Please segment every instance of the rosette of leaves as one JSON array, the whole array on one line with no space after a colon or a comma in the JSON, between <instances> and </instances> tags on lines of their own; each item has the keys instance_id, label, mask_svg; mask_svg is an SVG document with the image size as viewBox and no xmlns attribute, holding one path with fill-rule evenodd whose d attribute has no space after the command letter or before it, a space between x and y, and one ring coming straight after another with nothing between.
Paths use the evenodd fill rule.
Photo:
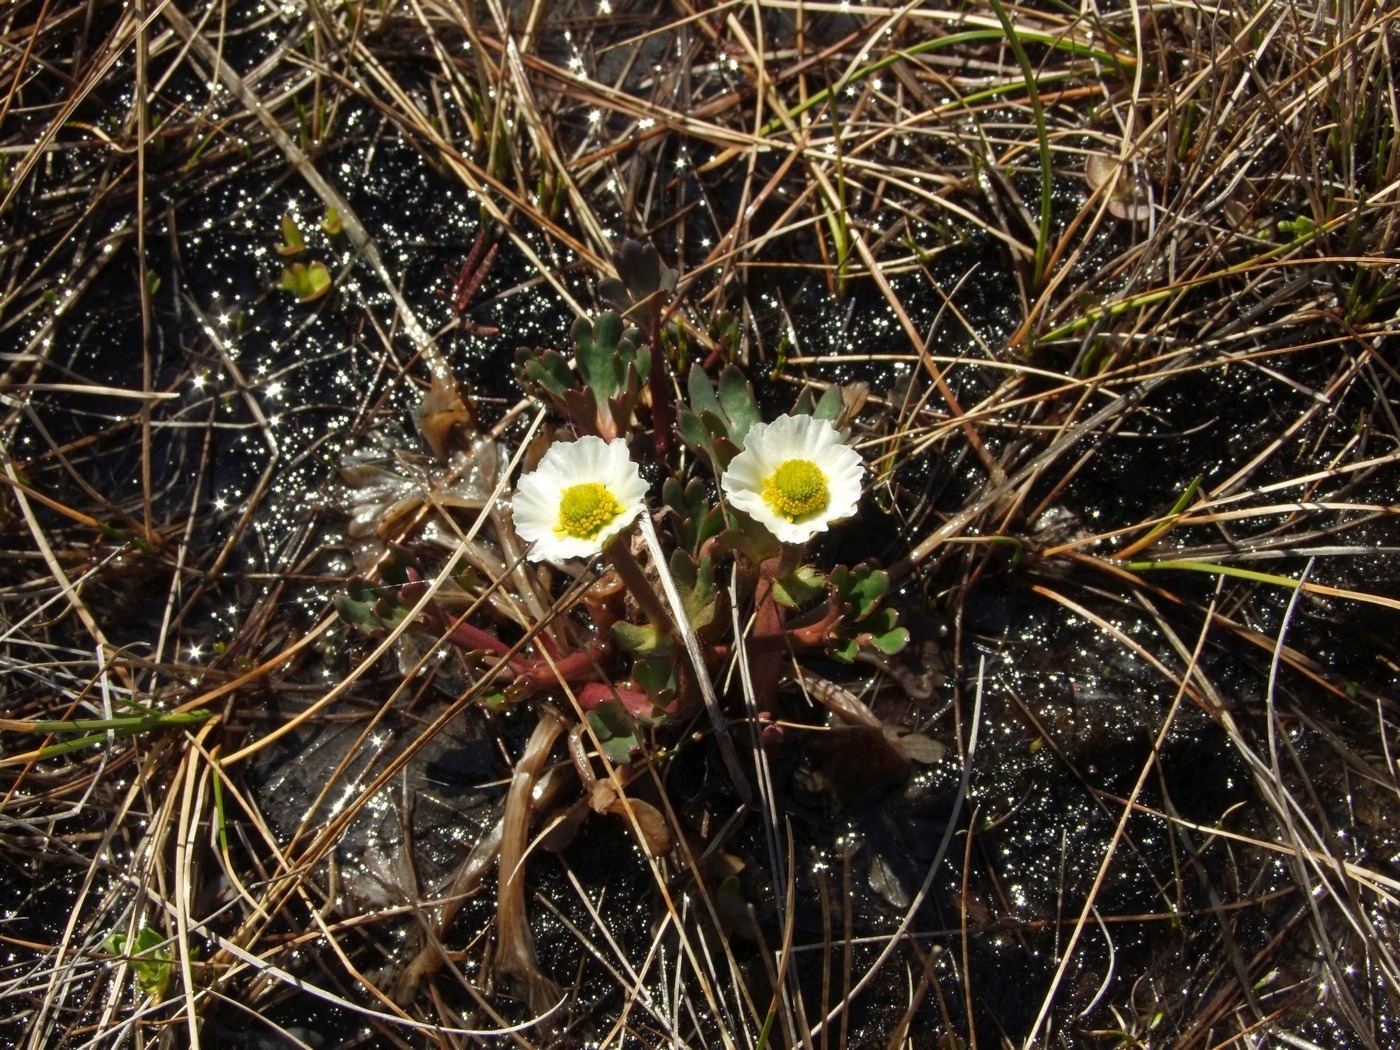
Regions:
<instances>
[{"instance_id":1,"label":"rosette of leaves","mask_svg":"<svg viewBox=\"0 0 1400 1050\"><path fill-rule=\"evenodd\" d=\"M598 285L599 294L641 332L643 339L654 355L649 375L654 446L658 460L664 460L670 447L674 415L672 388L663 345L663 320L665 308L677 286L678 270L664 266L655 247L626 239L613 257L617 276L603 278ZM679 330L671 325L671 332Z\"/></svg>"},{"instance_id":2,"label":"rosette of leaves","mask_svg":"<svg viewBox=\"0 0 1400 1050\"><path fill-rule=\"evenodd\" d=\"M652 351L643 344L640 330L626 325L620 315L609 310L592 320L585 318L576 321L571 330L576 370L570 369L568 359L556 350L523 348L517 351L516 378L528 394L550 401L583 434L595 435L607 441L628 434L632 412L652 367Z\"/></svg>"},{"instance_id":3,"label":"rosette of leaves","mask_svg":"<svg viewBox=\"0 0 1400 1050\"><path fill-rule=\"evenodd\" d=\"M411 608L399 591L413 579L409 571L415 571L421 579L422 567L408 551L398 546L391 546L386 558L379 568L382 584L376 585L361 577L352 577L347 583L345 593L336 596L335 605L340 617L370 637L382 637L396 628L407 616Z\"/></svg>"},{"instance_id":4,"label":"rosette of leaves","mask_svg":"<svg viewBox=\"0 0 1400 1050\"><path fill-rule=\"evenodd\" d=\"M743 449L745 437L753 425L762 419L751 385L740 368L731 364L723 369L716 385L698 363L692 366L687 379L688 406L680 411L678 421L681 436L692 449L709 460L716 476L721 475L734 457ZM809 388L803 389L791 414L807 414L836 424L841 416L843 404L841 387L831 385L818 399Z\"/></svg>"},{"instance_id":5,"label":"rosette of leaves","mask_svg":"<svg viewBox=\"0 0 1400 1050\"><path fill-rule=\"evenodd\" d=\"M724 510L714 503L712 489L702 479L694 478L684 484L676 477L668 477L663 484L662 493L663 504L675 515L674 532L679 548L689 551L698 557L706 541L722 532L725 526Z\"/></svg>"},{"instance_id":6,"label":"rosette of leaves","mask_svg":"<svg viewBox=\"0 0 1400 1050\"><path fill-rule=\"evenodd\" d=\"M615 254L613 262L618 276L601 279L598 285L599 295L625 316L628 322L640 329L649 345L656 346L664 307L677 285L678 271L664 266L655 247L626 239Z\"/></svg>"},{"instance_id":7,"label":"rosette of leaves","mask_svg":"<svg viewBox=\"0 0 1400 1050\"><path fill-rule=\"evenodd\" d=\"M741 369L731 364L721 372L717 387L698 363L692 366L687 381L688 406L681 409L678 416L678 428L682 438L692 450L708 459L716 476L721 475L732 459L742 450L744 437L761 416L752 388Z\"/></svg>"},{"instance_id":8,"label":"rosette of leaves","mask_svg":"<svg viewBox=\"0 0 1400 1050\"><path fill-rule=\"evenodd\" d=\"M837 619L826 635L826 649L829 655L845 663L853 663L860 650L875 650L885 655L893 655L902 650L909 640L909 630L898 625L896 611L881 604L889 590L889 577L886 572L865 566L847 567L838 565L828 576L829 601Z\"/></svg>"},{"instance_id":9,"label":"rosette of leaves","mask_svg":"<svg viewBox=\"0 0 1400 1050\"><path fill-rule=\"evenodd\" d=\"M611 632L620 649L632 658L631 679L636 688L645 693L652 706L653 718L642 717L643 722L657 722L673 714L685 714L677 707L687 705L676 670L685 663L680 645L671 634L652 625L620 621L612 625ZM722 612L719 590L715 586L712 561L708 556L695 559L678 547L670 556L669 569L689 621L702 640L710 637L721 626ZM590 711L588 716L600 741L611 758L617 760L639 745L635 712L629 713L620 701L605 701Z\"/></svg>"},{"instance_id":10,"label":"rosette of leaves","mask_svg":"<svg viewBox=\"0 0 1400 1050\"><path fill-rule=\"evenodd\" d=\"M110 934L103 944L103 949L113 955L126 956L137 985L157 1003L164 1000L171 986L174 970L174 956L166 945L167 939L158 930L142 925L130 939L124 933L116 932Z\"/></svg>"}]
</instances>

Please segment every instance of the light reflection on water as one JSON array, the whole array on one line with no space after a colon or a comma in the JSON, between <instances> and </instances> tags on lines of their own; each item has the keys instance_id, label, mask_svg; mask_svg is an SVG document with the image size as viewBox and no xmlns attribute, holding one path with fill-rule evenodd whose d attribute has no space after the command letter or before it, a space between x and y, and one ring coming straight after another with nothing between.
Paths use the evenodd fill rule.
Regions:
<instances>
[{"instance_id":1,"label":"light reflection on water","mask_svg":"<svg viewBox=\"0 0 1400 1050\"><path fill-rule=\"evenodd\" d=\"M398 421L391 445L415 448L409 422L420 391L396 379L413 350L393 331L392 300L343 242L315 230L323 209L312 193L251 170L244 179L210 186L199 200L172 201L179 258L157 266L182 304L158 371L183 397L163 407L161 501L172 519L189 502L194 473L181 428L208 435L213 447L197 498L212 511L201 544L237 543L231 578L212 582L207 613L228 640L260 602L277 600L276 616L313 621L350 567L338 528L311 519L325 507L317 496L372 419ZM939 883L927 925L941 931L971 928L980 969L1001 967L1036 988L1057 944L1053 921L1080 906L1119 816L1120 802L1150 756L1148 745L1170 701L1157 676L1058 609L979 609L974 601L970 627L991 659L981 750L958 844L970 843L970 891L960 886L961 857ZM376 115L353 107L340 115L339 140L330 161L425 325L439 332L452 316L443 295L480 222L478 204L459 188L444 185L407 149L387 143ZM916 884L950 811L959 770L947 760L917 774L889 798L838 802L784 785L797 827L811 838L804 880L855 868L854 912L869 936L889 928L891 901ZM908 352L907 341L889 308L864 288L838 302L813 281L794 281L755 297L754 331L769 349L791 335L794 354L846 356L820 373L835 379L863 377L889 388L915 365L848 361L854 355ZM396 784L373 795L342 844L346 907L403 906L454 862L494 811L491 797L459 805L424 801L442 835L413 835L420 885L412 885L394 856L403 839L403 810ZM1254 439L1250 427L1227 418L1220 428L1149 472L1130 442L1103 450L1096 461L1115 483L1076 481L1048 513L1106 528L1132 521L1199 471L1230 461ZM440 338L453 361L493 409L515 396L505 378L514 345L562 345L569 318L546 286L504 260L484 291L477 319L505 327L505 336L483 343ZM1203 712L1188 705L1180 715L1142 800L1157 809L1169 800L1191 820L1210 827L1248 793L1249 783ZM1167 899L1174 834L1158 816L1133 815L1102 908L1164 917L1175 906L1200 906L1199 884L1186 879L1188 901ZM349 744L311 742L267 772L265 805L292 829L304 819L324 819L361 797L367 777L354 769L321 813L309 814L310 795ZM297 215L312 248L338 278L331 298L304 306L271 289L285 260L273 250L283 213ZM129 380L129 358L114 373L112 343L131 347L138 314L124 301L102 318L116 337L76 343L66 363L87 377ZM1006 274L980 272L963 307L978 317L978 336L994 346L1019 320ZM1346 855L1364 860L1367 840L1394 859L1396 835L1356 834L1349 825L1380 822L1364 807L1340 817L1334 833ZM923 274L891 277L916 329L932 332L943 301L918 291ZM1141 423L1144 437L1184 433L1199 422L1185 396ZM702 196L690 221L695 243L707 249L724 221ZM979 352L973 334L945 325L930 346L937 354ZM1293 874L1281 859L1261 864L1253 893L1287 887ZM1121 963L1163 927L1146 923L1116 932ZM610 232L629 228L619 180L600 217ZM1334 451L1320 440L1287 467L1299 471L1325 467ZM961 369L951 378L970 402L988 383L974 369ZM533 246L580 286L573 258L538 240ZM136 461L113 459L114 491L133 491ZM1278 598L1253 598L1253 623L1277 623ZM590 148L605 143L614 132L600 116L580 131ZM1295 724L1286 736L1304 752L1327 744ZM917 222L911 235L925 250L940 246L939 230ZM100 426L107 408L66 408L82 426ZM1131 618L1113 624L1152 649L1156 637ZM710 160L679 148L669 166L682 173ZM559 872L541 864L542 886L568 900ZM541 938L570 939L559 922L537 914ZM307 675L333 681L344 671L333 655ZM1213 878L1229 872L1221 848L1205 858ZM186 93L191 105L218 104L224 92ZM44 320L27 323L24 337L49 342ZM980 469L968 466L958 480L967 491L983 480ZM750 841L736 845L756 869L763 850ZM1214 393L1221 404L1248 393L1252 375L1234 392ZM392 745L378 739L364 750L367 763ZM1092 969L1104 956L1091 937L1085 958ZM281 587L294 570L324 577ZM1257 686L1232 690L1244 702L1257 701ZM59 289L52 309L66 310L72 293ZM1254 828L1246 811L1233 817L1235 830ZM753 885L750 892L761 906L773 888ZM35 435L21 431L17 446L32 447ZM1037 720L1059 748L1043 746ZM428 782L424 800L445 784ZM1355 809L1355 796L1332 786Z\"/></svg>"}]
</instances>

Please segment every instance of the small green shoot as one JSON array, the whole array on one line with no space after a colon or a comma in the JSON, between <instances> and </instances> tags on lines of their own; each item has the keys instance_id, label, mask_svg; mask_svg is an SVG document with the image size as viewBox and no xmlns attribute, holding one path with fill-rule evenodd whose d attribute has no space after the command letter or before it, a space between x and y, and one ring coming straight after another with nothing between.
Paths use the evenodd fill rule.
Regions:
<instances>
[{"instance_id":1,"label":"small green shoot","mask_svg":"<svg viewBox=\"0 0 1400 1050\"><path fill-rule=\"evenodd\" d=\"M282 242L275 248L279 254L285 257L295 256L305 250L305 242L296 218L290 213L285 213L281 219L281 228Z\"/></svg>"},{"instance_id":2,"label":"small green shoot","mask_svg":"<svg viewBox=\"0 0 1400 1050\"><path fill-rule=\"evenodd\" d=\"M332 284L331 276L326 266L318 260L309 264L294 263L284 269L276 287L280 290L288 291L304 303L312 302L320 298L328 292Z\"/></svg>"},{"instance_id":3,"label":"small green shoot","mask_svg":"<svg viewBox=\"0 0 1400 1050\"><path fill-rule=\"evenodd\" d=\"M1276 224L1278 231L1297 242L1309 240L1317 234L1320 228L1313 219L1305 215L1300 215L1295 218L1278 220Z\"/></svg>"},{"instance_id":4,"label":"small green shoot","mask_svg":"<svg viewBox=\"0 0 1400 1050\"><path fill-rule=\"evenodd\" d=\"M831 573L828 581L831 593L830 601L840 615L827 636L827 653L842 662L853 663L861 649L874 649L886 655L895 655L908 644L909 630L898 625L896 612L881 605L889 590L889 575L883 571L860 565L850 569L838 565Z\"/></svg>"},{"instance_id":5,"label":"small green shoot","mask_svg":"<svg viewBox=\"0 0 1400 1050\"><path fill-rule=\"evenodd\" d=\"M555 350L523 348L517 351L516 378L529 394L549 401L584 434L592 434L609 441L629 431L633 412L652 365L652 350L643 344L641 330L626 326L620 314L609 311L592 320L581 318L571 328L577 372L570 368L567 357Z\"/></svg>"},{"instance_id":6,"label":"small green shoot","mask_svg":"<svg viewBox=\"0 0 1400 1050\"><path fill-rule=\"evenodd\" d=\"M1200 488L1202 478L1197 475L1175 502L1163 521L1156 525L1143 537L1133 543L1118 554L1120 558L1129 557L1151 545L1168 532L1195 497Z\"/></svg>"},{"instance_id":7,"label":"small green shoot","mask_svg":"<svg viewBox=\"0 0 1400 1050\"><path fill-rule=\"evenodd\" d=\"M124 933L113 933L104 942L103 949L113 955L126 956L137 984L143 992L157 1002L162 1001L166 996L172 983L174 959L169 949L162 947L166 940L159 931L143 925L130 940Z\"/></svg>"}]
</instances>

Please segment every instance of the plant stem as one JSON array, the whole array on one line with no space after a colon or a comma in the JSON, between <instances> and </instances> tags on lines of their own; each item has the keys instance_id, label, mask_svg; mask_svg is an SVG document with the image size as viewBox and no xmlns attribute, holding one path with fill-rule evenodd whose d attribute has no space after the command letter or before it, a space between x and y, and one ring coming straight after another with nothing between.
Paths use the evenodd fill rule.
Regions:
<instances>
[{"instance_id":1,"label":"plant stem","mask_svg":"<svg viewBox=\"0 0 1400 1050\"><path fill-rule=\"evenodd\" d=\"M640 607L653 627L669 635L674 632L674 625L661 600L629 547L631 530L627 529L610 540L604 549L605 556L622 579L628 591Z\"/></svg>"},{"instance_id":2,"label":"plant stem","mask_svg":"<svg viewBox=\"0 0 1400 1050\"><path fill-rule=\"evenodd\" d=\"M1038 90L1034 71L1010 16L1000 0L989 0L1003 27L1007 42L1023 72L1037 135L1041 173L1041 202L1032 287L1037 293L1041 289L1044 279L1050 229L1053 182L1051 154L1043 106Z\"/></svg>"},{"instance_id":3,"label":"plant stem","mask_svg":"<svg viewBox=\"0 0 1400 1050\"><path fill-rule=\"evenodd\" d=\"M661 338L661 303L655 303L653 310L653 319L646 337L652 354L651 366L649 372L649 385L652 397L653 441L658 463L665 463L671 448L675 423L671 379L667 360Z\"/></svg>"},{"instance_id":4,"label":"plant stem","mask_svg":"<svg viewBox=\"0 0 1400 1050\"><path fill-rule=\"evenodd\" d=\"M755 592L753 648L750 652L750 671L755 697L775 697L781 672L781 659L787 647L780 644L770 648L764 644L768 639L782 640L785 632L785 611L773 595L774 580L790 574L799 566L803 547L799 545L784 543L777 556L762 563Z\"/></svg>"}]
</instances>

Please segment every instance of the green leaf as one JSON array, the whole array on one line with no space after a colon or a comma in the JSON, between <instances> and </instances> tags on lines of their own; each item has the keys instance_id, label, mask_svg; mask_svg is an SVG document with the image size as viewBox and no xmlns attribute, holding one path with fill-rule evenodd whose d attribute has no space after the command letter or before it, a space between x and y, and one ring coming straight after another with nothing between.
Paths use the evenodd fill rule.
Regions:
<instances>
[{"instance_id":1,"label":"green leaf","mask_svg":"<svg viewBox=\"0 0 1400 1050\"><path fill-rule=\"evenodd\" d=\"M1276 224L1279 231L1295 239L1305 239L1315 234L1320 229L1310 216L1300 215L1293 219L1281 219Z\"/></svg>"},{"instance_id":2,"label":"green leaf","mask_svg":"<svg viewBox=\"0 0 1400 1050\"><path fill-rule=\"evenodd\" d=\"M613 257L618 279L606 278L599 282L599 295L625 315L633 323L649 331L655 323L666 298L676 285L678 277L677 271L664 266L656 249L652 246L629 239L623 242Z\"/></svg>"},{"instance_id":3,"label":"green leaf","mask_svg":"<svg viewBox=\"0 0 1400 1050\"><path fill-rule=\"evenodd\" d=\"M813 417L835 423L839 416L842 408L842 393L840 387L836 385L831 385L825 390L812 412Z\"/></svg>"},{"instance_id":4,"label":"green leaf","mask_svg":"<svg viewBox=\"0 0 1400 1050\"><path fill-rule=\"evenodd\" d=\"M830 578L832 586L839 599L852 608L855 621L863 620L872 613L889 589L889 578L885 572L858 565L853 570L838 565L832 572Z\"/></svg>"},{"instance_id":5,"label":"green leaf","mask_svg":"<svg viewBox=\"0 0 1400 1050\"><path fill-rule=\"evenodd\" d=\"M668 476L664 481L662 487L662 503L683 520L692 516L694 512L693 505L688 499L691 490L690 485L684 485L676 476Z\"/></svg>"},{"instance_id":6,"label":"green leaf","mask_svg":"<svg viewBox=\"0 0 1400 1050\"><path fill-rule=\"evenodd\" d=\"M741 445L732 439L729 423L721 416L706 410L701 413L700 418L707 432L707 441L704 447L715 466L717 472L722 474L730 462L740 451Z\"/></svg>"},{"instance_id":7,"label":"green leaf","mask_svg":"<svg viewBox=\"0 0 1400 1050\"><path fill-rule=\"evenodd\" d=\"M909 640L908 630L898 626L898 615L895 609L880 606L881 601L889 591L889 574L865 565L858 565L853 570L839 565L832 572L829 581L833 606L840 614L840 619L833 627L827 641L828 652L838 659L853 660L860 647L873 648L890 655L901 651Z\"/></svg>"},{"instance_id":8,"label":"green leaf","mask_svg":"<svg viewBox=\"0 0 1400 1050\"><path fill-rule=\"evenodd\" d=\"M666 707L674 700L676 689L676 665L673 660L666 658L637 659L631 671L635 684L643 690L655 707Z\"/></svg>"},{"instance_id":9,"label":"green leaf","mask_svg":"<svg viewBox=\"0 0 1400 1050\"><path fill-rule=\"evenodd\" d=\"M682 595L694 588L696 581L696 564L681 548L672 552L668 560L668 566L677 589Z\"/></svg>"},{"instance_id":10,"label":"green leaf","mask_svg":"<svg viewBox=\"0 0 1400 1050\"><path fill-rule=\"evenodd\" d=\"M898 615L895 610L887 607L880 609L865 622L864 627L867 633L877 633L886 632L894 629L898 621Z\"/></svg>"},{"instance_id":11,"label":"green leaf","mask_svg":"<svg viewBox=\"0 0 1400 1050\"><path fill-rule=\"evenodd\" d=\"M722 507L716 506L708 512L702 520L696 533L693 547L697 552L710 538L718 535L726 526L725 514Z\"/></svg>"},{"instance_id":12,"label":"green leaf","mask_svg":"<svg viewBox=\"0 0 1400 1050\"><path fill-rule=\"evenodd\" d=\"M694 450L705 452L708 444L708 435L697 414L685 408L679 412L677 419L677 429L683 441Z\"/></svg>"},{"instance_id":13,"label":"green leaf","mask_svg":"<svg viewBox=\"0 0 1400 1050\"><path fill-rule=\"evenodd\" d=\"M759 422L761 417L751 386L741 369L731 364L721 374L719 384L719 399L727 416L731 423L728 429L728 437L742 449L745 436L753 424Z\"/></svg>"},{"instance_id":14,"label":"green leaf","mask_svg":"<svg viewBox=\"0 0 1400 1050\"><path fill-rule=\"evenodd\" d=\"M594 321L583 319L577 320L570 331L575 343L580 372L600 402L613 397L624 389L625 364L620 358L618 344L623 335L623 321L618 314L610 311L602 314Z\"/></svg>"},{"instance_id":15,"label":"green leaf","mask_svg":"<svg viewBox=\"0 0 1400 1050\"><path fill-rule=\"evenodd\" d=\"M629 379L629 389L639 390L650 377L654 356L652 348L644 343L642 339L642 333L636 329L629 329L625 337L626 344L631 347L632 359L631 363L635 371L637 381L634 386Z\"/></svg>"},{"instance_id":16,"label":"green leaf","mask_svg":"<svg viewBox=\"0 0 1400 1050\"><path fill-rule=\"evenodd\" d=\"M38 761L78 752L90 747L107 747L113 738L124 738L140 734L196 725L213 717L213 712L203 708L181 712L162 712L137 704L127 704L140 713L99 719L82 719L63 721L27 721L5 720L6 728L16 732L25 732L62 737L59 741L38 748L34 754Z\"/></svg>"},{"instance_id":17,"label":"green leaf","mask_svg":"<svg viewBox=\"0 0 1400 1050\"><path fill-rule=\"evenodd\" d=\"M143 925L130 940L122 933L113 933L105 940L103 948L111 954L127 956L134 978L142 991L157 1001L163 1000L169 989L173 975L172 956L168 949L160 948L165 939L157 930Z\"/></svg>"},{"instance_id":18,"label":"green leaf","mask_svg":"<svg viewBox=\"0 0 1400 1050\"><path fill-rule=\"evenodd\" d=\"M910 637L908 629L901 627L896 627L883 633L870 635L870 640L874 647L886 655L894 655L903 650L908 643Z\"/></svg>"},{"instance_id":19,"label":"green leaf","mask_svg":"<svg viewBox=\"0 0 1400 1050\"><path fill-rule=\"evenodd\" d=\"M574 387L575 379L564 356L551 349L531 349L522 347L516 351L516 372L517 380L525 391L532 396L548 395L561 404L566 391Z\"/></svg>"},{"instance_id":20,"label":"green leaf","mask_svg":"<svg viewBox=\"0 0 1400 1050\"><path fill-rule=\"evenodd\" d=\"M695 570L694 583L690 591L684 598L685 609L695 631L702 631L714 622L718 608L719 593L714 584L712 560L707 554L701 558Z\"/></svg>"},{"instance_id":21,"label":"green leaf","mask_svg":"<svg viewBox=\"0 0 1400 1050\"><path fill-rule=\"evenodd\" d=\"M625 621L620 621L611 625L611 632L618 643L625 651L642 656L654 656L669 651L672 644L670 638L656 628L649 625L638 625Z\"/></svg>"},{"instance_id":22,"label":"green leaf","mask_svg":"<svg viewBox=\"0 0 1400 1050\"><path fill-rule=\"evenodd\" d=\"M335 606L341 618L356 626L363 633L373 637L381 636L394 628L407 616L409 609L398 601L395 589L372 586L368 581L355 576L346 584L346 593L335 596Z\"/></svg>"},{"instance_id":23,"label":"green leaf","mask_svg":"<svg viewBox=\"0 0 1400 1050\"><path fill-rule=\"evenodd\" d=\"M695 478L683 487L678 479L668 478L663 485L663 502L676 516L676 534L681 547L697 555L704 544L723 529L725 524L722 507L711 504L708 487L701 479ZM687 416L694 420L693 414L686 412Z\"/></svg>"},{"instance_id":24,"label":"green leaf","mask_svg":"<svg viewBox=\"0 0 1400 1050\"><path fill-rule=\"evenodd\" d=\"M616 278L610 277L604 277L598 280L598 294L600 298L611 305L620 312L626 313L630 307L631 301L624 283Z\"/></svg>"},{"instance_id":25,"label":"green leaf","mask_svg":"<svg viewBox=\"0 0 1400 1050\"><path fill-rule=\"evenodd\" d=\"M614 397L608 398L606 402L609 412L619 431L626 431L638 396L643 385L644 376L637 366L639 360L644 360L650 365L650 350L643 348L638 358L627 362L621 393ZM636 350L625 340L622 347L631 349L618 352L632 352Z\"/></svg>"},{"instance_id":26,"label":"green leaf","mask_svg":"<svg viewBox=\"0 0 1400 1050\"><path fill-rule=\"evenodd\" d=\"M285 213L281 219L281 227L282 243L277 246L278 253L284 256L291 256L301 253L305 248L304 239L296 219L291 213Z\"/></svg>"},{"instance_id":27,"label":"green leaf","mask_svg":"<svg viewBox=\"0 0 1400 1050\"><path fill-rule=\"evenodd\" d=\"M586 715L603 753L615 764L627 764L630 760L631 752L641 746L635 731L635 723L621 702L616 700L605 700Z\"/></svg>"},{"instance_id":28,"label":"green leaf","mask_svg":"<svg viewBox=\"0 0 1400 1050\"><path fill-rule=\"evenodd\" d=\"M723 409L709 377L698 362L692 365L687 381L687 393L691 408L697 415L708 410L719 416L723 416Z\"/></svg>"},{"instance_id":29,"label":"green leaf","mask_svg":"<svg viewBox=\"0 0 1400 1050\"><path fill-rule=\"evenodd\" d=\"M845 638L835 637L827 640L827 654L843 663L852 664L859 650L859 643L853 638Z\"/></svg>"},{"instance_id":30,"label":"green leaf","mask_svg":"<svg viewBox=\"0 0 1400 1050\"><path fill-rule=\"evenodd\" d=\"M307 267L307 289L301 296L301 302L307 302L317 300L330 291L330 271L323 262L315 262Z\"/></svg>"},{"instance_id":31,"label":"green leaf","mask_svg":"<svg viewBox=\"0 0 1400 1050\"><path fill-rule=\"evenodd\" d=\"M733 361L742 340L742 331L739 319L732 311L725 310L720 312L708 327L722 360Z\"/></svg>"},{"instance_id":32,"label":"green leaf","mask_svg":"<svg viewBox=\"0 0 1400 1050\"><path fill-rule=\"evenodd\" d=\"M756 565L779 553L780 544L767 528L742 512L731 508L725 516L724 529L718 533L716 544L719 551L741 551Z\"/></svg>"},{"instance_id":33,"label":"green leaf","mask_svg":"<svg viewBox=\"0 0 1400 1050\"><path fill-rule=\"evenodd\" d=\"M323 296L331 287L332 279L328 269L323 263L317 261L310 264L294 263L284 269L276 287L292 293L302 302L311 302Z\"/></svg>"},{"instance_id":34,"label":"green leaf","mask_svg":"<svg viewBox=\"0 0 1400 1050\"><path fill-rule=\"evenodd\" d=\"M322 230L330 236L337 236L343 232L343 220L338 210L333 206L327 206L326 212L320 223Z\"/></svg>"},{"instance_id":35,"label":"green leaf","mask_svg":"<svg viewBox=\"0 0 1400 1050\"><path fill-rule=\"evenodd\" d=\"M509 707L513 701L510 696L508 690L495 688L483 693L479 694L477 698L478 703L492 710L503 710Z\"/></svg>"},{"instance_id":36,"label":"green leaf","mask_svg":"<svg viewBox=\"0 0 1400 1050\"><path fill-rule=\"evenodd\" d=\"M810 566L803 565L785 576L773 579L773 596L780 604L792 608L807 604L818 594L825 591L827 581L819 572Z\"/></svg>"},{"instance_id":37,"label":"green leaf","mask_svg":"<svg viewBox=\"0 0 1400 1050\"><path fill-rule=\"evenodd\" d=\"M673 511L681 521L692 523L709 511L707 488L704 482L696 477L684 484L676 477L668 477L663 484L662 495L663 503ZM694 419L693 414L686 413Z\"/></svg>"},{"instance_id":38,"label":"green leaf","mask_svg":"<svg viewBox=\"0 0 1400 1050\"><path fill-rule=\"evenodd\" d=\"M390 544L387 556L380 566L379 573L383 580L394 587L401 587L410 582L412 572L421 580L426 574L422 563L413 555L409 549L400 544Z\"/></svg>"}]
</instances>

